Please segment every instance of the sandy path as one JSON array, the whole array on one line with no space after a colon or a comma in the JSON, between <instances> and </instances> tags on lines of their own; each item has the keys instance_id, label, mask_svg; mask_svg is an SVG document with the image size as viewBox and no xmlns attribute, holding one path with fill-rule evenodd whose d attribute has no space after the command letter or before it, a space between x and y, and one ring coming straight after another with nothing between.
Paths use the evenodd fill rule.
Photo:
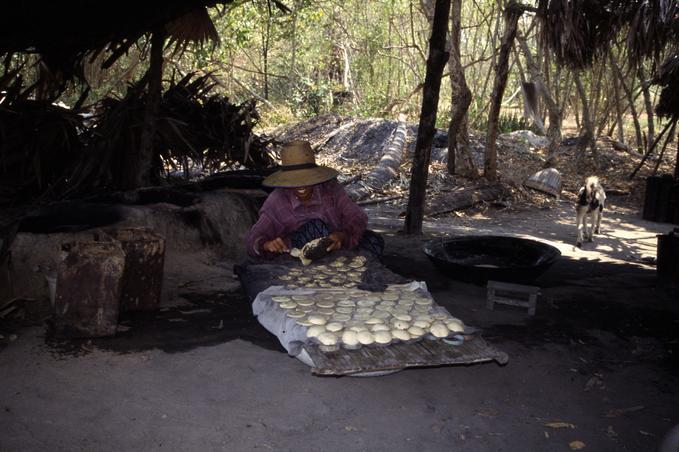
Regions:
<instances>
[{"instance_id":1,"label":"sandy path","mask_svg":"<svg viewBox=\"0 0 679 452\"><path fill-rule=\"evenodd\" d=\"M582 249L574 247L576 233L573 202L564 199L551 203L552 207L548 209L526 208L497 210L493 209L485 213L480 212L462 216L452 215L435 218L426 218L423 227L423 232L428 235L507 235L543 241L557 247L565 257L616 263L625 263L644 266L649 268L647 258L654 258L656 254L657 234L664 234L672 230L676 225L652 222L643 220L636 210L617 202L615 198L611 198L604 214L601 227L601 235L595 236L593 243L585 243ZM398 217L402 209L391 206L365 206L370 219L370 227L377 230L392 232L397 231L403 227L403 219Z\"/></svg>"}]
</instances>

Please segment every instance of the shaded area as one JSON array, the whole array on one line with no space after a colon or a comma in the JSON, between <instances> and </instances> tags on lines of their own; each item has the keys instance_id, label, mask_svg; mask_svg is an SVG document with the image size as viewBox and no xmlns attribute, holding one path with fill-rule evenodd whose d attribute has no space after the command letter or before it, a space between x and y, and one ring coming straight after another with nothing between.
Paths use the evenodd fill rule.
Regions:
<instances>
[{"instance_id":1,"label":"shaded area","mask_svg":"<svg viewBox=\"0 0 679 452\"><path fill-rule=\"evenodd\" d=\"M221 94L212 94L214 84L208 75L198 76L190 72L180 80L171 79L169 88L164 93L146 86L150 75L130 84L125 95L121 97L108 96L98 100L91 108L97 112L88 116L76 113L79 107L71 109L51 105L50 101L28 99L38 83L24 89L20 75L2 102L3 108L0 112L0 128L6 131L1 170L0 203L9 206L60 199L71 199L89 196L93 193L109 194L112 190L126 190L159 185L168 180L180 182L226 168L243 166L252 169L270 166L273 161L267 149L269 140L252 133L259 119L254 102L248 101L235 105ZM232 181L242 186L255 181ZM154 128L140 127L152 120Z\"/></svg>"},{"instance_id":2,"label":"shaded area","mask_svg":"<svg viewBox=\"0 0 679 452\"><path fill-rule=\"evenodd\" d=\"M241 170L218 173L199 181L164 187L151 187L134 190L96 194L85 199L57 202L37 208L19 220L18 232L42 233L73 232L110 225L124 219L124 206L140 206L152 204L163 203L185 208L189 208L201 202L201 193L222 189L261 189L261 181L276 168L261 170ZM248 202L254 201L257 205L262 202L263 195L238 194L236 191L235 195ZM191 223L192 218L186 218L187 223Z\"/></svg>"},{"instance_id":3,"label":"shaded area","mask_svg":"<svg viewBox=\"0 0 679 452\"><path fill-rule=\"evenodd\" d=\"M2 16L0 38L0 53L22 52L28 49L41 53L44 61L71 74L86 61L90 51L102 50L107 48L113 51L104 66L108 67L141 37L145 33L149 32L161 24L165 24L186 14L212 5L217 2L189 2L178 0L159 2L151 2L142 4L130 2L119 4L117 8L75 0L55 4L47 3L38 8L29 8L19 3L7 4ZM133 6L135 14L128 14ZM105 8L106 13L102 14L101 6Z\"/></svg>"},{"instance_id":4,"label":"shaded area","mask_svg":"<svg viewBox=\"0 0 679 452\"><path fill-rule=\"evenodd\" d=\"M548 271L536 280L536 285L546 288L571 285L582 286L595 286L601 288L607 286L617 286L615 281L622 280L623 284L639 289L656 287L658 283L655 267L615 262L606 262L584 257L576 258L561 256ZM590 281L596 279L595 284Z\"/></svg>"},{"instance_id":5,"label":"shaded area","mask_svg":"<svg viewBox=\"0 0 679 452\"><path fill-rule=\"evenodd\" d=\"M547 288L572 285L585 286L595 284L587 281L596 277L598 287L613 284L605 278L618 275L623 283L635 288L646 287L654 287L658 285L655 268L651 266L600 260L585 256L577 258L562 255L541 275L535 280L534 285ZM427 281L430 287L447 287L452 278L445 272L438 269L427 257L421 247L419 252L403 254L403 245L397 243L405 237L390 238L383 260L386 266L393 271L411 279ZM489 228L481 230L485 232L494 232ZM425 240L421 240L424 247Z\"/></svg>"},{"instance_id":6,"label":"shaded area","mask_svg":"<svg viewBox=\"0 0 679 452\"><path fill-rule=\"evenodd\" d=\"M251 306L242 292L186 293L182 295L189 303L177 307L163 308L156 312L133 312L121 314L118 332L113 338L67 339L55 337L51 332L47 334L46 342L57 355L76 356L87 353L96 348L121 353L138 352L153 349L159 349L168 353L185 352L199 347L215 345L237 339L244 340L269 350L285 352L275 337L263 328L252 314Z\"/></svg>"},{"instance_id":7,"label":"shaded area","mask_svg":"<svg viewBox=\"0 0 679 452\"><path fill-rule=\"evenodd\" d=\"M69 201L46 206L38 211L21 219L17 232L44 233L49 234L59 232L75 232L97 227L108 226L119 221L124 217L120 206L101 204L96 204L81 202L73 202Z\"/></svg>"},{"instance_id":8,"label":"shaded area","mask_svg":"<svg viewBox=\"0 0 679 452\"><path fill-rule=\"evenodd\" d=\"M530 348L539 348L554 344L588 348L581 353L598 355L595 361L599 364L610 362L616 363L647 361L675 372L679 371L679 304L676 291L659 285L655 269L653 267L562 257L533 284L542 288L542 295L538 301L539 308L535 317L524 316L523 312L511 307L500 307L498 312L487 311L483 308L475 314L485 325L483 336L495 344L514 342ZM459 284L440 271L422 253L414 256L387 254L384 261L389 268L410 278L425 281L436 297ZM439 302L444 306L459 311L465 304L464 295L455 295L452 301Z\"/></svg>"},{"instance_id":9,"label":"shaded area","mask_svg":"<svg viewBox=\"0 0 679 452\"><path fill-rule=\"evenodd\" d=\"M484 329L484 336L497 343L512 341L530 347L540 347L550 344L557 344L589 347L592 351L606 349L598 363L611 362L621 364L635 354L635 361L649 361L675 372L679 371L679 316L670 314L666 311L652 308L636 307L612 301L602 301L583 293L583 297L556 304L556 308L528 320L525 325L497 324Z\"/></svg>"}]
</instances>

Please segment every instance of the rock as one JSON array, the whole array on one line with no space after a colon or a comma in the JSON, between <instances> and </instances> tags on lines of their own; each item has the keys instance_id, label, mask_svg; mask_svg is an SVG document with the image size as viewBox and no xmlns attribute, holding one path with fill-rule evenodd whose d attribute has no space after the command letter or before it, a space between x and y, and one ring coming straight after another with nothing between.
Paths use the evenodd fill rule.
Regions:
<instances>
[{"instance_id":1,"label":"rock","mask_svg":"<svg viewBox=\"0 0 679 452\"><path fill-rule=\"evenodd\" d=\"M499 135L498 139L501 141L509 141L520 142L532 148L546 148L548 145L548 140L546 137L537 135L529 130L518 130L512 132Z\"/></svg>"},{"instance_id":2,"label":"rock","mask_svg":"<svg viewBox=\"0 0 679 452\"><path fill-rule=\"evenodd\" d=\"M546 168L530 176L524 183L525 186L554 196L559 197L562 189L561 174L554 168Z\"/></svg>"}]
</instances>

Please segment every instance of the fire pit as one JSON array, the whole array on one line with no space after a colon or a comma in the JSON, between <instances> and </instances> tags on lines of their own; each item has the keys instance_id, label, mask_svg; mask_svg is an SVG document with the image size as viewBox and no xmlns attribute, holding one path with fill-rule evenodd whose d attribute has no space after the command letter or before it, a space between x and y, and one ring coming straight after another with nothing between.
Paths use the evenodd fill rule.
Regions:
<instances>
[{"instance_id":1,"label":"fire pit","mask_svg":"<svg viewBox=\"0 0 679 452\"><path fill-rule=\"evenodd\" d=\"M561 254L558 249L550 245L537 241L519 238L502 236L467 236L461 237L434 239L425 244L424 251L437 267L451 278L484 286L489 280L523 283L530 283L550 267Z\"/></svg>"}]
</instances>

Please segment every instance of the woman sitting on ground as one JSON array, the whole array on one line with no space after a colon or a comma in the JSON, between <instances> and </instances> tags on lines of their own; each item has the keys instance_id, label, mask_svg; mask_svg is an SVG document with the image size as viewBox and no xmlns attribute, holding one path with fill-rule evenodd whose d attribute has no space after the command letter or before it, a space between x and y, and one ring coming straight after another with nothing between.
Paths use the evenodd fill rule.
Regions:
<instances>
[{"instance_id":1,"label":"woman sitting on ground","mask_svg":"<svg viewBox=\"0 0 679 452\"><path fill-rule=\"evenodd\" d=\"M360 249L368 251L377 256L381 256L384 246L383 238L367 229L367 216L360 207L351 200L340 183L336 179L339 173L332 168L316 165L313 150L307 141L292 141L281 150L281 169L264 180L262 185L274 188L264 203L259 213L259 219L249 232L246 241L248 254L254 257L288 252L292 248L300 248L309 241L326 236L333 241L327 250L350 249Z\"/></svg>"}]
</instances>

